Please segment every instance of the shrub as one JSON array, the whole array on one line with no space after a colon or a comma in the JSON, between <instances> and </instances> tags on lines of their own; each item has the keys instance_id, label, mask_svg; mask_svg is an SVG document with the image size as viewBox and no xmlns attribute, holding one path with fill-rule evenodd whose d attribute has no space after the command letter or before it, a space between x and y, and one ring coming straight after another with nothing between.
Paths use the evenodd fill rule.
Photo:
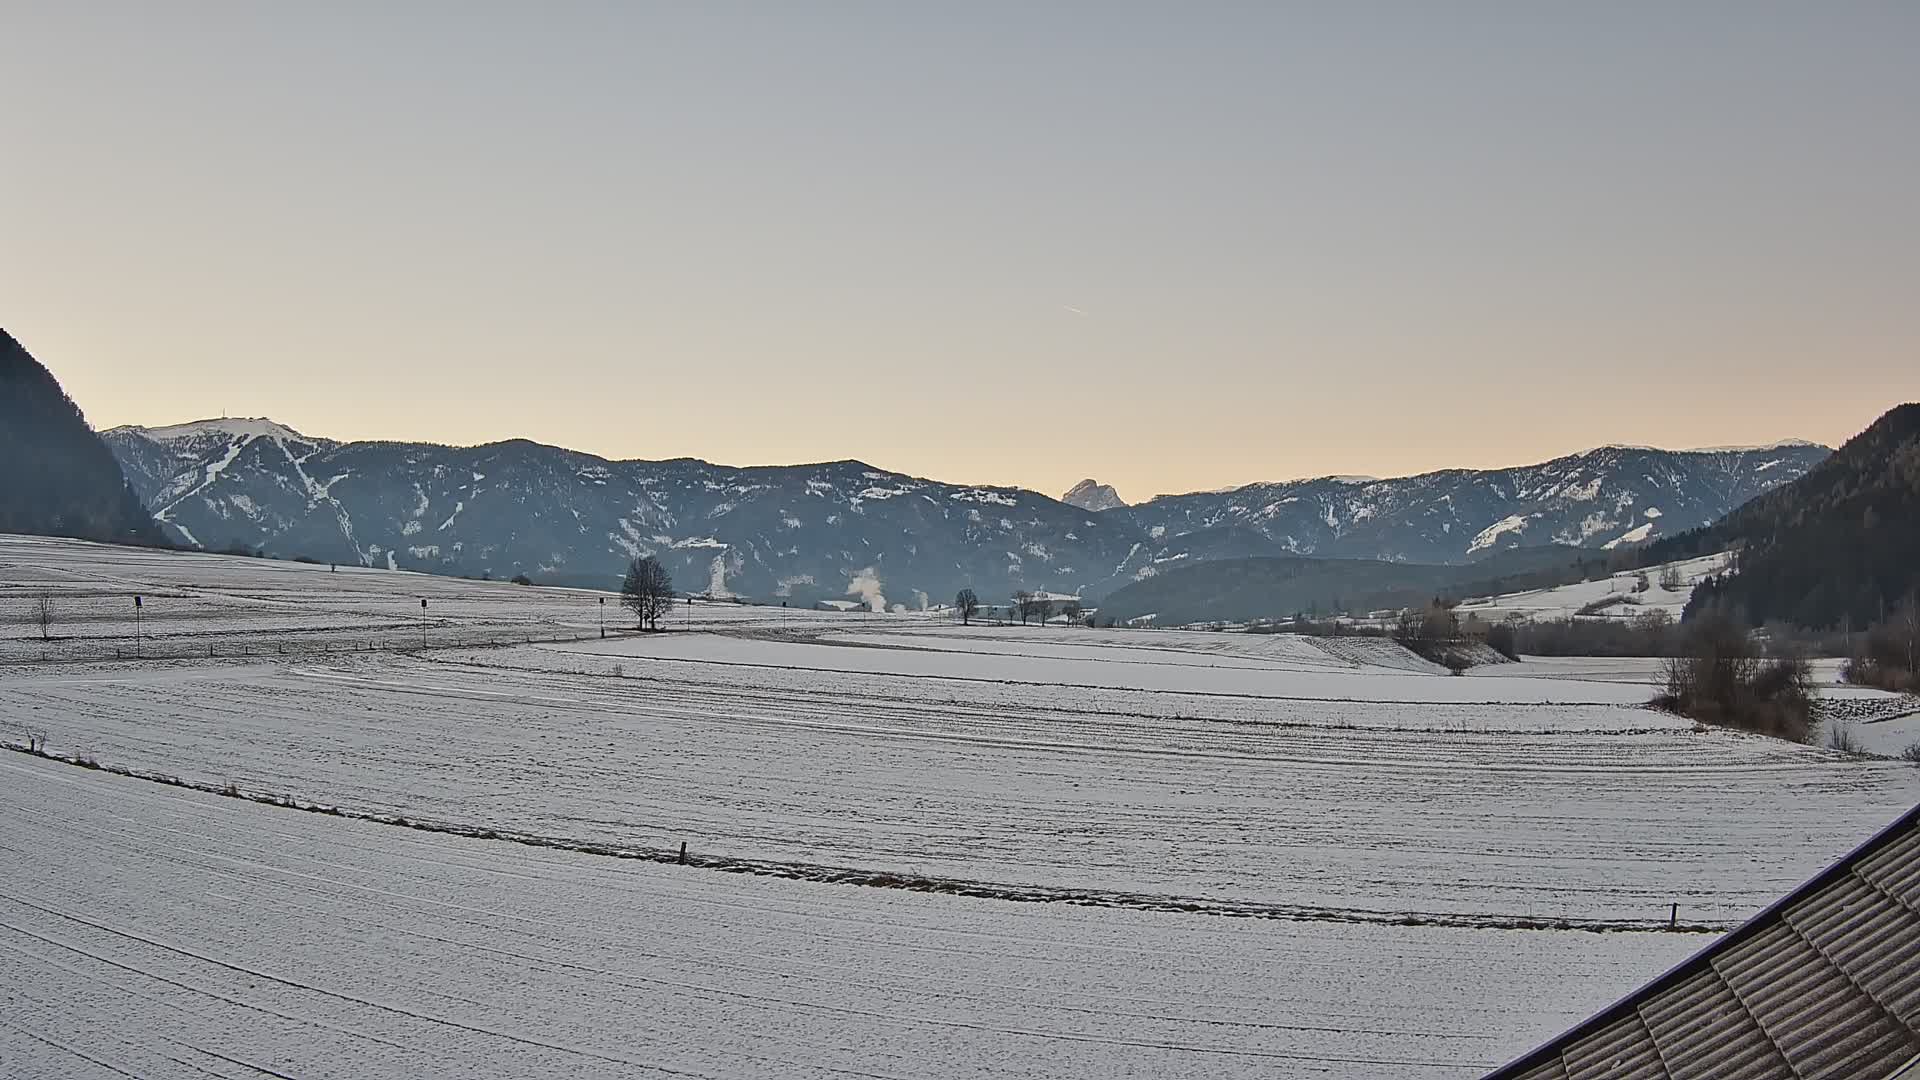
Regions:
<instances>
[{"instance_id":1,"label":"shrub","mask_svg":"<svg viewBox=\"0 0 1920 1080\"><path fill-rule=\"evenodd\" d=\"M530 586L534 583L525 573L515 574L510 583L521 586Z\"/></svg>"},{"instance_id":2,"label":"shrub","mask_svg":"<svg viewBox=\"0 0 1920 1080\"><path fill-rule=\"evenodd\" d=\"M1907 671L1897 666L1882 663L1870 656L1856 656L1843 663L1840 676L1849 683L1900 693L1920 693L1920 673Z\"/></svg>"},{"instance_id":3,"label":"shrub","mask_svg":"<svg viewBox=\"0 0 1920 1080\"><path fill-rule=\"evenodd\" d=\"M1843 677L1852 682L1898 692L1920 692L1920 598L1910 594L1885 618L1871 626L1865 635L1852 643L1851 657L1843 669Z\"/></svg>"},{"instance_id":4,"label":"shrub","mask_svg":"<svg viewBox=\"0 0 1920 1080\"><path fill-rule=\"evenodd\" d=\"M1721 612L1708 611L1687 625L1682 632L1679 654L1665 664L1666 692L1653 704L1699 721L1804 742L1808 739L1813 690L1811 670L1805 659L1791 656L1763 662L1743 626Z\"/></svg>"},{"instance_id":5,"label":"shrub","mask_svg":"<svg viewBox=\"0 0 1920 1080\"><path fill-rule=\"evenodd\" d=\"M1394 639L1409 650L1429 661L1445 665L1452 651L1449 647L1459 641L1461 629L1459 621L1451 605L1436 599L1423 608L1403 611L1393 631Z\"/></svg>"},{"instance_id":6,"label":"shrub","mask_svg":"<svg viewBox=\"0 0 1920 1080\"><path fill-rule=\"evenodd\" d=\"M1829 749L1856 754L1864 752L1864 749L1850 723L1836 719L1826 724L1826 744Z\"/></svg>"},{"instance_id":7,"label":"shrub","mask_svg":"<svg viewBox=\"0 0 1920 1080\"><path fill-rule=\"evenodd\" d=\"M1904 749L1899 756L1903 760L1920 766L1920 742L1915 742Z\"/></svg>"}]
</instances>

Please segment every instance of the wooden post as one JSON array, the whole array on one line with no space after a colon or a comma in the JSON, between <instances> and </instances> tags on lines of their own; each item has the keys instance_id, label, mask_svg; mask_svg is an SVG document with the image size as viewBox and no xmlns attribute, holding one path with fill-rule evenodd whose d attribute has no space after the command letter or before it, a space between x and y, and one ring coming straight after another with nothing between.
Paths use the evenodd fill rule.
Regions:
<instances>
[{"instance_id":1,"label":"wooden post","mask_svg":"<svg viewBox=\"0 0 1920 1080\"><path fill-rule=\"evenodd\" d=\"M1673 903L1671 906L1669 930L1677 929L1677 903Z\"/></svg>"},{"instance_id":2,"label":"wooden post","mask_svg":"<svg viewBox=\"0 0 1920 1080\"><path fill-rule=\"evenodd\" d=\"M687 864L687 843L683 840L680 846L678 862L681 866Z\"/></svg>"}]
</instances>

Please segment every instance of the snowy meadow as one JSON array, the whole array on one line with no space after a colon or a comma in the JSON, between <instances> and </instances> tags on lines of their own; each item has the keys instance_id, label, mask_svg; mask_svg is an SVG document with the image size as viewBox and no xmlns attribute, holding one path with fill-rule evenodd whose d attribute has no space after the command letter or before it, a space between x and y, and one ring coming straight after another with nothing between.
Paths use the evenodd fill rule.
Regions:
<instances>
[{"instance_id":1,"label":"snowy meadow","mask_svg":"<svg viewBox=\"0 0 1920 1080\"><path fill-rule=\"evenodd\" d=\"M1920 770L1901 763L1711 730L1645 708L1651 672L1619 665L1525 662L1455 678L1386 642L1189 632L957 625L939 616L805 611L726 603L682 605L666 633L642 636L602 593L0 536L0 739L0 845L12 870L0 886L0 1076L545 1076L1229 1076L1470 1077L1513 1057L1705 945L1920 800Z\"/></svg>"}]
</instances>

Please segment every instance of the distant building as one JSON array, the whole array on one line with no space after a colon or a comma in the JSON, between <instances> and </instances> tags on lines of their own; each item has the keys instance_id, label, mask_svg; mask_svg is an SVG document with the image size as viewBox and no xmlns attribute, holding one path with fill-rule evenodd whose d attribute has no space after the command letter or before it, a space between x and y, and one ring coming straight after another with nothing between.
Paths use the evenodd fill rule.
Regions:
<instances>
[{"instance_id":1,"label":"distant building","mask_svg":"<svg viewBox=\"0 0 1920 1080\"><path fill-rule=\"evenodd\" d=\"M867 609L868 605L861 601L828 599L816 601L815 610L833 611L845 613Z\"/></svg>"},{"instance_id":2,"label":"distant building","mask_svg":"<svg viewBox=\"0 0 1920 1080\"><path fill-rule=\"evenodd\" d=\"M1035 602L1044 602L1047 606L1044 621L1050 623L1078 622L1084 619L1088 609L1082 605L1082 598L1076 595L1050 592L1042 590L1031 593L1028 600ZM1005 608L1004 622L1020 622L1020 602L1018 598L1010 598ZM1028 617L1030 622L1035 619L1031 611Z\"/></svg>"},{"instance_id":3,"label":"distant building","mask_svg":"<svg viewBox=\"0 0 1920 1080\"><path fill-rule=\"evenodd\" d=\"M1034 600L1043 600L1059 605L1073 604L1078 606L1081 602L1081 597L1074 594L1063 594L1044 591L1038 591L1031 594Z\"/></svg>"},{"instance_id":4,"label":"distant building","mask_svg":"<svg viewBox=\"0 0 1920 1080\"><path fill-rule=\"evenodd\" d=\"M973 622L1005 622L1010 620L1017 621L1017 613L1013 611L1010 604L993 604L981 603L969 620Z\"/></svg>"}]
</instances>

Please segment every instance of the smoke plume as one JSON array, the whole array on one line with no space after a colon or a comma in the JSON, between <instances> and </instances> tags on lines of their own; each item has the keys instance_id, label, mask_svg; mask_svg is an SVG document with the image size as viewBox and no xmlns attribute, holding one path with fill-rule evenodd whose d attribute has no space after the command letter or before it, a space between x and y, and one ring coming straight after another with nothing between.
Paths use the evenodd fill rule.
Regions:
<instances>
[{"instance_id":1,"label":"smoke plume","mask_svg":"<svg viewBox=\"0 0 1920 1080\"><path fill-rule=\"evenodd\" d=\"M880 580L873 567L866 567L853 577L846 589L846 595L858 597L872 612L883 613L888 611Z\"/></svg>"}]
</instances>

